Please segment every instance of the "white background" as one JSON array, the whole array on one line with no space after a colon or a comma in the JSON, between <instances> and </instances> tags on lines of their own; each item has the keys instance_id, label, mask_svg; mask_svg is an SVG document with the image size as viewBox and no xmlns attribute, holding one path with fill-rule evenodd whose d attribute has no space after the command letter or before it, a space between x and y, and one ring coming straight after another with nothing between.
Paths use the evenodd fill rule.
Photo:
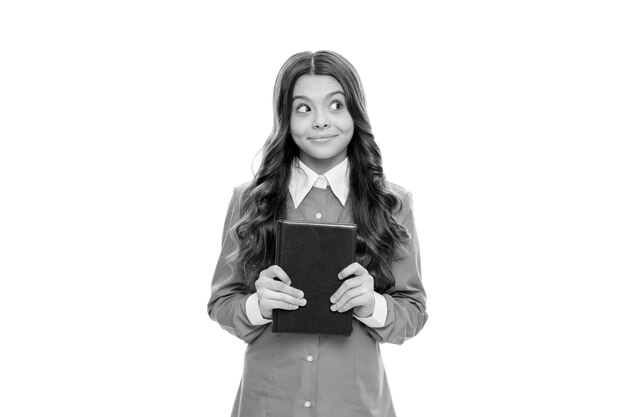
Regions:
<instances>
[{"instance_id":1,"label":"white background","mask_svg":"<svg viewBox=\"0 0 626 417\"><path fill-rule=\"evenodd\" d=\"M233 2L218 6L206 1L6 1L0 7L0 391L2 416L229 416L241 372L245 345L209 319L206 310L225 212L233 186L250 179L252 161L272 128L271 95L277 70L293 52L331 48L347 57L359 71L367 93L370 116L388 178L414 193L430 319L422 333L402 346L382 346L398 416L624 416L626 384L624 291L626 239L625 204L626 16L619 1L454 1L412 2L320 1Z\"/></svg>"}]
</instances>

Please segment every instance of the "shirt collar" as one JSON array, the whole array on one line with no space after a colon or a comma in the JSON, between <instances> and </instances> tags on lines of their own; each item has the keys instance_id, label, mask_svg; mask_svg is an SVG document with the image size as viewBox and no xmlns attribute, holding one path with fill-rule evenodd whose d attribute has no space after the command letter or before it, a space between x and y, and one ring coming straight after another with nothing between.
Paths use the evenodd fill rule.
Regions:
<instances>
[{"instance_id":1,"label":"shirt collar","mask_svg":"<svg viewBox=\"0 0 626 417\"><path fill-rule=\"evenodd\" d=\"M333 168L322 175L317 174L300 160L296 158L292 167L289 189L295 208L299 206L319 178L323 176L326 180L332 191L344 207L345 206L349 191L349 165L347 156L343 161Z\"/></svg>"}]
</instances>

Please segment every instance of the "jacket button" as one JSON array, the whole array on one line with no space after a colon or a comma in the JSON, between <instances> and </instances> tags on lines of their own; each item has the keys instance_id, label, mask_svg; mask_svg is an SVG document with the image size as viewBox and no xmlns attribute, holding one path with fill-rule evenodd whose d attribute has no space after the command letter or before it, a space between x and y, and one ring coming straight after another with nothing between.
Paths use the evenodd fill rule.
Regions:
<instances>
[{"instance_id":1,"label":"jacket button","mask_svg":"<svg viewBox=\"0 0 626 417\"><path fill-rule=\"evenodd\" d=\"M310 401L305 401L304 406L307 408L309 408L311 405Z\"/></svg>"},{"instance_id":2,"label":"jacket button","mask_svg":"<svg viewBox=\"0 0 626 417\"><path fill-rule=\"evenodd\" d=\"M306 358L306 359L308 362L312 362L313 360L313 359L312 355L308 355Z\"/></svg>"}]
</instances>

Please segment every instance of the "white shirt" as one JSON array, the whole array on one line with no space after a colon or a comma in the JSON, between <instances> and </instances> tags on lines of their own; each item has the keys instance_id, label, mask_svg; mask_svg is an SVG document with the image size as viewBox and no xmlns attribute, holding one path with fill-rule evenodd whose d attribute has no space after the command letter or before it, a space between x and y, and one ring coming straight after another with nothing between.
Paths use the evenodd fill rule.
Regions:
<instances>
[{"instance_id":1,"label":"white shirt","mask_svg":"<svg viewBox=\"0 0 626 417\"><path fill-rule=\"evenodd\" d=\"M318 174L297 158L292 169L289 190L296 210L310 191L312 187L325 189L328 185L344 207L349 193L349 171L348 158L345 158L342 162L322 175Z\"/></svg>"},{"instance_id":2,"label":"white shirt","mask_svg":"<svg viewBox=\"0 0 626 417\"><path fill-rule=\"evenodd\" d=\"M329 187L344 207L349 193L349 169L348 158L345 158L342 162L322 175L318 174L298 159L296 159L292 168L289 191L296 209L310 191L312 187L321 188ZM374 292L374 298L375 302L374 311L371 316L363 318L355 315L354 317L369 327L374 328L383 327L385 323L387 315L387 301L383 296L378 293ZM246 314L248 318L253 325L263 325L271 322L271 319L265 319L260 312L257 293L253 293L248 298L246 302Z\"/></svg>"}]
</instances>

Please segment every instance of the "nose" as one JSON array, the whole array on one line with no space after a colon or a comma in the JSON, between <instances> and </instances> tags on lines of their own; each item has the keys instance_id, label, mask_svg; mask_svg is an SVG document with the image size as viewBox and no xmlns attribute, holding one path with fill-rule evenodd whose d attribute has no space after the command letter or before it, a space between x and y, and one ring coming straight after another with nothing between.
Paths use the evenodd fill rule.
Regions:
<instances>
[{"instance_id":1,"label":"nose","mask_svg":"<svg viewBox=\"0 0 626 417\"><path fill-rule=\"evenodd\" d=\"M313 127L316 129L324 129L329 127L329 123L328 120L323 112L318 112L314 121Z\"/></svg>"}]
</instances>

